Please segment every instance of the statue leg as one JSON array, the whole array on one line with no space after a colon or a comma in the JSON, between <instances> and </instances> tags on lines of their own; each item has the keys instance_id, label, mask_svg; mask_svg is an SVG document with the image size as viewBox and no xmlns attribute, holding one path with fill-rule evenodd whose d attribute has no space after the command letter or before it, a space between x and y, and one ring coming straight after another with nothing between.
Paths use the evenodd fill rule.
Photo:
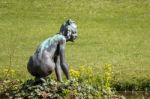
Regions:
<instances>
[{"instance_id":1,"label":"statue leg","mask_svg":"<svg viewBox=\"0 0 150 99\"><path fill-rule=\"evenodd\" d=\"M42 62L40 66L37 70L38 72L38 76L35 77L35 83L42 83L46 82L45 78L49 75L51 74L55 67L55 66L54 62L49 58L51 57L47 57L47 59L45 55L42 60Z\"/></svg>"},{"instance_id":2,"label":"statue leg","mask_svg":"<svg viewBox=\"0 0 150 99\"><path fill-rule=\"evenodd\" d=\"M37 65L36 64L35 60L32 58L35 56L31 56L29 59L27 66L27 68L30 74L34 76L35 76L35 83L34 84L42 83L46 81L44 79L40 77L39 72L39 66Z\"/></svg>"},{"instance_id":3,"label":"statue leg","mask_svg":"<svg viewBox=\"0 0 150 99\"><path fill-rule=\"evenodd\" d=\"M55 70L56 76L58 81L62 82L61 70L60 61L60 57L59 56L54 58L55 64L56 65Z\"/></svg>"},{"instance_id":4,"label":"statue leg","mask_svg":"<svg viewBox=\"0 0 150 99\"><path fill-rule=\"evenodd\" d=\"M45 51L44 50L41 62L41 64L40 68L39 73L41 76L41 77L45 77L51 74L54 69L55 69L55 65L54 61L51 57L51 54L49 52Z\"/></svg>"},{"instance_id":5,"label":"statue leg","mask_svg":"<svg viewBox=\"0 0 150 99\"><path fill-rule=\"evenodd\" d=\"M34 64L33 57L32 55L29 59L27 66L27 69L31 75L36 76L36 69L35 68L36 66Z\"/></svg>"},{"instance_id":6,"label":"statue leg","mask_svg":"<svg viewBox=\"0 0 150 99\"><path fill-rule=\"evenodd\" d=\"M46 82L45 78L41 77L35 77L35 81L34 84L45 83Z\"/></svg>"}]
</instances>

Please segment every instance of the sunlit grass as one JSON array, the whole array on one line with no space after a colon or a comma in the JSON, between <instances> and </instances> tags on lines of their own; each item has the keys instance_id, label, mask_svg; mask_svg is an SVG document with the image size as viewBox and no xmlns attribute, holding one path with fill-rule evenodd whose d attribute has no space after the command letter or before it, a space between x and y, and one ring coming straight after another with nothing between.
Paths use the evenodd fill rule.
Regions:
<instances>
[{"instance_id":1,"label":"sunlit grass","mask_svg":"<svg viewBox=\"0 0 150 99\"><path fill-rule=\"evenodd\" d=\"M26 64L28 60L29 56L33 54L38 44L43 40L50 36L55 35L59 30L60 26L66 19L70 18L76 21L78 28L79 37L75 43L68 43L66 47L66 55L68 64L77 68L82 65L95 67L101 73L101 69L104 64L108 63L112 64L114 73L118 76L119 79L123 79L135 77L149 77L150 66L150 43L149 45L150 39L149 40L150 34L149 30L150 26L150 13L150 4L149 0L132 0L134 1L126 0L93 0L89 1L83 0L54 0L27 0L23 1L17 0L1 0L0 3L0 52L0 64L1 68L7 68L4 66L11 66L19 74L15 76L18 78L26 78L31 77L26 69ZM3 77L3 74L0 75Z\"/></svg>"}]
</instances>

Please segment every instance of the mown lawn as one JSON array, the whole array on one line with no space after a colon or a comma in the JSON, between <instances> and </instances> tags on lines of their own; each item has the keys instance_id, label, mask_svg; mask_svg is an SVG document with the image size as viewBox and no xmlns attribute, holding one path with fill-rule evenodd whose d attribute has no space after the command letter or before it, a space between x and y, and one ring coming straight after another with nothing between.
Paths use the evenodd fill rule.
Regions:
<instances>
[{"instance_id":1,"label":"mown lawn","mask_svg":"<svg viewBox=\"0 0 150 99\"><path fill-rule=\"evenodd\" d=\"M70 18L76 21L78 28L78 33L79 37L75 43L68 42L66 52L67 61L71 68L78 68L78 66L91 66L98 69L96 70L101 74L103 65L108 63L113 65L113 71L116 79L123 80L131 80L134 78L150 78L150 13L150 0L89 0L91 1L83 0L0 0L0 65L0 78L4 80L5 74L4 69L10 66L15 70L14 78L25 79L32 78L26 70L26 66L29 56L33 54L38 44L43 40L53 35L59 31L60 26L65 20Z\"/></svg>"}]
</instances>

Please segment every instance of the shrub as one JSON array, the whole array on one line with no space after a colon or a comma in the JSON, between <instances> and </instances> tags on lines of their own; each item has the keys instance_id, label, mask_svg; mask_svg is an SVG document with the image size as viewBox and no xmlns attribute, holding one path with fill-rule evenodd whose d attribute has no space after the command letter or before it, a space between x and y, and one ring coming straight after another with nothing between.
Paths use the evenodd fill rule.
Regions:
<instances>
[{"instance_id":1,"label":"shrub","mask_svg":"<svg viewBox=\"0 0 150 99\"><path fill-rule=\"evenodd\" d=\"M72 97L85 99L86 98L94 98L101 97L101 93L100 95L99 90L85 83L80 83L75 79L69 80L71 81L62 82L62 83L54 81L55 80L46 79L46 82L38 84L36 84L35 85L34 80L29 80L24 83L19 90L18 89L15 93L14 92L15 96L14 98L18 98L22 97L27 98L57 98L61 99L61 98L65 99L68 98L70 99Z\"/></svg>"}]
</instances>

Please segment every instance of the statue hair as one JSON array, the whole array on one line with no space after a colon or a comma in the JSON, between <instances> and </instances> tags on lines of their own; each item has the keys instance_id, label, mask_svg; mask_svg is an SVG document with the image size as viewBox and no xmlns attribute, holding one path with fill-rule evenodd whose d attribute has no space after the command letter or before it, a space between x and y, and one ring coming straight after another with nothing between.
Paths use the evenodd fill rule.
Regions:
<instances>
[{"instance_id":1,"label":"statue hair","mask_svg":"<svg viewBox=\"0 0 150 99\"><path fill-rule=\"evenodd\" d=\"M69 19L63 23L60 28L60 33L62 33L66 30L67 26L73 24L74 23L75 25L75 21L74 21L70 19Z\"/></svg>"}]
</instances>

